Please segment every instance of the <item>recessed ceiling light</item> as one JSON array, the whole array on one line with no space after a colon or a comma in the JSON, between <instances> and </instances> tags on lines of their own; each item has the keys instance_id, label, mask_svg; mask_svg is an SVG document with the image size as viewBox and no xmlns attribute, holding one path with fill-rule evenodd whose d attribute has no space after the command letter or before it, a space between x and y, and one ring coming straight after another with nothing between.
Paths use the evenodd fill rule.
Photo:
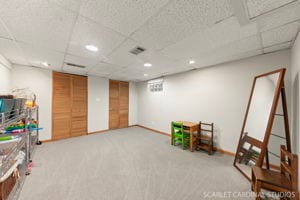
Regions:
<instances>
[{"instance_id":1,"label":"recessed ceiling light","mask_svg":"<svg viewBox=\"0 0 300 200\"><path fill-rule=\"evenodd\" d=\"M190 64L195 64L195 61L194 60L190 60L189 63Z\"/></svg>"},{"instance_id":2,"label":"recessed ceiling light","mask_svg":"<svg viewBox=\"0 0 300 200\"><path fill-rule=\"evenodd\" d=\"M149 76L147 75L149 74L144 74L145 77Z\"/></svg>"},{"instance_id":3,"label":"recessed ceiling light","mask_svg":"<svg viewBox=\"0 0 300 200\"><path fill-rule=\"evenodd\" d=\"M85 48L90 51L95 52L99 51L98 50L98 47L94 45L86 45Z\"/></svg>"},{"instance_id":4,"label":"recessed ceiling light","mask_svg":"<svg viewBox=\"0 0 300 200\"><path fill-rule=\"evenodd\" d=\"M42 65L46 67L49 67L51 65L49 63L45 62L41 62Z\"/></svg>"},{"instance_id":5,"label":"recessed ceiling light","mask_svg":"<svg viewBox=\"0 0 300 200\"><path fill-rule=\"evenodd\" d=\"M144 63L144 67L152 67L152 64L150 63Z\"/></svg>"}]
</instances>

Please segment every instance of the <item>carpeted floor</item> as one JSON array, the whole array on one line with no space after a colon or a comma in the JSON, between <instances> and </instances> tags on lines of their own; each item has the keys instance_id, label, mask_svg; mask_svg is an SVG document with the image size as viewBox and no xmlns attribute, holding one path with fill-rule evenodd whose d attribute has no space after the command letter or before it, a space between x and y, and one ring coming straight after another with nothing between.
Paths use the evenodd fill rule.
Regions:
<instances>
[{"instance_id":1,"label":"carpeted floor","mask_svg":"<svg viewBox=\"0 0 300 200\"><path fill-rule=\"evenodd\" d=\"M250 192L250 183L232 166L233 158L228 156L217 153L211 156L204 152L192 152L171 145L168 137L137 127L115 130L100 134L96 134L48 143L38 147L35 153L34 160L36 164L31 174L27 178L20 196L19 200L186 200L219 199L224 195L231 199L247 199L245 198L233 198L229 192Z\"/></svg>"}]
</instances>

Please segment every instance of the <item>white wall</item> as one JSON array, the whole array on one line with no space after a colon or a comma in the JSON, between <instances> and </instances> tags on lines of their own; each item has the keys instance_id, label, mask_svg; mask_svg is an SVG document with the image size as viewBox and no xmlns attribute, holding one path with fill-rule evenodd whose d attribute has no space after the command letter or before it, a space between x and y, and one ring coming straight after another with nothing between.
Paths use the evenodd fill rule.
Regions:
<instances>
[{"instance_id":1,"label":"white wall","mask_svg":"<svg viewBox=\"0 0 300 200\"><path fill-rule=\"evenodd\" d=\"M52 107L52 72L48 70L31 67L24 66L18 65L14 65L12 69L12 89L21 88L25 88L27 87L37 95L37 103L40 107L39 118L40 127L44 127L44 131L40 131L40 140L47 140L51 139L51 135Z\"/></svg>"},{"instance_id":2,"label":"white wall","mask_svg":"<svg viewBox=\"0 0 300 200\"><path fill-rule=\"evenodd\" d=\"M8 94L11 90L11 66L8 60L6 59L1 55L0 56L0 94Z\"/></svg>"},{"instance_id":3,"label":"white wall","mask_svg":"<svg viewBox=\"0 0 300 200\"><path fill-rule=\"evenodd\" d=\"M109 111L109 80L105 78L102 78L94 76L89 76L88 79L88 131L89 133L108 129Z\"/></svg>"},{"instance_id":4,"label":"white wall","mask_svg":"<svg viewBox=\"0 0 300 200\"><path fill-rule=\"evenodd\" d=\"M300 91L300 62L300 36L298 33L298 36L291 51L291 64L292 68L291 72L292 94L293 94L292 99L292 132L293 138L294 152L297 152L299 157L300 153L299 140L300 140L299 135L300 132L299 127L299 118L300 108L299 104L300 98L299 99ZM300 172L299 174L299 182L300 180ZM300 158L299 160L299 167L300 165ZM299 191L300 189L300 184L299 186Z\"/></svg>"},{"instance_id":5,"label":"white wall","mask_svg":"<svg viewBox=\"0 0 300 200\"><path fill-rule=\"evenodd\" d=\"M215 123L218 147L228 151L235 152L240 134L252 83L254 76L276 69L290 66L290 51L287 50L241 60L229 63L222 64L212 67L205 68L171 76L164 77L164 88L163 92L149 92L147 88L147 82L138 83L138 124L158 130L170 133L170 122L173 120L202 121ZM289 86L289 72L286 75L286 85Z\"/></svg>"}]
</instances>

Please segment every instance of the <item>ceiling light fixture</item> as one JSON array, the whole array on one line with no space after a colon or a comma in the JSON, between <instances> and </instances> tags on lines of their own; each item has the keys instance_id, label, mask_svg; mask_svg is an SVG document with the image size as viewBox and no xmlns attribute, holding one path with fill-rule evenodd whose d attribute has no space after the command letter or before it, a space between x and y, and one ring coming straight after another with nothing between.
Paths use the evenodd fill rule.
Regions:
<instances>
[{"instance_id":1,"label":"ceiling light fixture","mask_svg":"<svg viewBox=\"0 0 300 200\"><path fill-rule=\"evenodd\" d=\"M42 65L46 67L49 67L51 65L49 63L45 62L41 62Z\"/></svg>"},{"instance_id":2,"label":"ceiling light fixture","mask_svg":"<svg viewBox=\"0 0 300 200\"><path fill-rule=\"evenodd\" d=\"M190 60L189 63L190 64L195 64L195 61L194 60Z\"/></svg>"},{"instance_id":3,"label":"ceiling light fixture","mask_svg":"<svg viewBox=\"0 0 300 200\"><path fill-rule=\"evenodd\" d=\"M144 67L152 67L152 64L150 63L144 63Z\"/></svg>"},{"instance_id":4,"label":"ceiling light fixture","mask_svg":"<svg viewBox=\"0 0 300 200\"><path fill-rule=\"evenodd\" d=\"M90 51L95 52L99 51L98 50L98 47L94 45L86 45L85 48Z\"/></svg>"},{"instance_id":5,"label":"ceiling light fixture","mask_svg":"<svg viewBox=\"0 0 300 200\"><path fill-rule=\"evenodd\" d=\"M144 77L147 77L148 75L149 74L144 74Z\"/></svg>"}]
</instances>

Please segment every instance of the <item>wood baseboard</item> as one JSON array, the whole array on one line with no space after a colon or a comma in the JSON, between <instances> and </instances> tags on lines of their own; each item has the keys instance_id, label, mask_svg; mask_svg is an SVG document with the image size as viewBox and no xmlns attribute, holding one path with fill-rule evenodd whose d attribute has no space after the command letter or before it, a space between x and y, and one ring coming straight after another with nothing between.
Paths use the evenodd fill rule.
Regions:
<instances>
[{"instance_id":1,"label":"wood baseboard","mask_svg":"<svg viewBox=\"0 0 300 200\"><path fill-rule=\"evenodd\" d=\"M136 125L139 127L143 128L147 130L149 130L153 132L161 134L166 136L170 137L172 136L168 133L160 131L150 128L140 125Z\"/></svg>"},{"instance_id":2,"label":"wood baseboard","mask_svg":"<svg viewBox=\"0 0 300 200\"><path fill-rule=\"evenodd\" d=\"M103 133L109 131L109 129L104 129L106 130L101 130L92 132L88 132L86 135L82 135L74 136L64 138L52 139L54 138L46 140L40 140L44 143L46 143L62 140L69 139L77 137L80 137L92 134L98 134Z\"/></svg>"},{"instance_id":3,"label":"wood baseboard","mask_svg":"<svg viewBox=\"0 0 300 200\"><path fill-rule=\"evenodd\" d=\"M109 129L106 129L97 131L89 132L88 131L87 135L94 134L98 134L103 133L109 131Z\"/></svg>"},{"instance_id":4,"label":"wood baseboard","mask_svg":"<svg viewBox=\"0 0 300 200\"><path fill-rule=\"evenodd\" d=\"M139 125L135 124L133 125L129 125L128 128L131 127L135 127Z\"/></svg>"},{"instance_id":5,"label":"wood baseboard","mask_svg":"<svg viewBox=\"0 0 300 200\"><path fill-rule=\"evenodd\" d=\"M220 153L234 157L235 157L235 153L225 150L220 148L214 147L214 150Z\"/></svg>"},{"instance_id":6,"label":"wood baseboard","mask_svg":"<svg viewBox=\"0 0 300 200\"><path fill-rule=\"evenodd\" d=\"M41 140L42 143L47 143L52 142L52 139L47 139L49 140Z\"/></svg>"},{"instance_id":7,"label":"wood baseboard","mask_svg":"<svg viewBox=\"0 0 300 200\"><path fill-rule=\"evenodd\" d=\"M54 139L43 140L42 142L45 143L56 141L61 140L72 138L77 137L86 136L84 135L80 135L82 136L75 136L66 138ZM106 132L112 130L116 130L114 129L105 129L103 130L96 131L90 132L89 131L86 135L97 134L105 133ZM127 126L130 127L134 127L139 125L135 124L133 125Z\"/></svg>"},{"instance_id":8,"label":"wood baseboard","mask_svg":"<svg viewBox=\"0 0 300 200\"><path fill-rule=\"evenodd\" d=\"M160 131L147 127L137 124L136 126L143 128L147 130L149 130L153 132L161 134L166 136L171 137L171 134L164 132ZM220 153L234 157L235 155L235 153L219 148L216 148L215 146L214 150Z\"/></svg>"}]
</instances>

